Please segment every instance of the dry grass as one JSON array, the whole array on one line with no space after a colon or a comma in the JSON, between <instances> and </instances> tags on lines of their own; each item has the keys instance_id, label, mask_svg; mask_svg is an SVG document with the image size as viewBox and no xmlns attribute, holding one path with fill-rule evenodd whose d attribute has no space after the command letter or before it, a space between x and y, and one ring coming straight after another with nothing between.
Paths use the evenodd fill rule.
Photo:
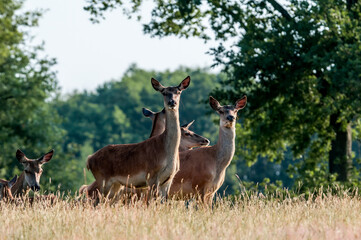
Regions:
<instances>
[{"instance_id":1,"label":"dry grass","mask_svg":"<svg viewBox=\"0 0 361 240\"><path fill-rule=\"evenodd\" d=\"M49 204L36 202L31 206L24 204L0 204L0 239L198 239L338 239L361 239L361 199L357 194L352 197L347 195L341 196L321 195L309 200L300 197L296 198L287 197L267 198L255 195L237 200L221 200L211 209L197 207L191 203L187 208L183 202L169 201L163 204L156 202L147 207L139 203L131 205L116 204L111 206L107 204L100 204L95 208L89 204L81 204L74 201L61 201L51 206Z\"/></svg>"}]
</instances>

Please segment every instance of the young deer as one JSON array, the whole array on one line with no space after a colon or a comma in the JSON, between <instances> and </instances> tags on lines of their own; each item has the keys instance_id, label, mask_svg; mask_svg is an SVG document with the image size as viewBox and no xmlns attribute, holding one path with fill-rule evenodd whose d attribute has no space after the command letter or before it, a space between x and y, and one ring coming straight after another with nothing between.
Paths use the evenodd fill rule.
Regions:
<instances>
[{"instance_id":1,"label":"young deer","mask_svg":"<svg viewBox=\"0 0 361 240\"><path fill-rule=\"evenodd\" d=\"M199 135L194 133L193 131L189 130L189 127L195 122L193 121L189 123L181 126L181 137L179 149L179 152L191 149L195 147L206 146L209 144L209 140ZM143 108L142 110L144 116L151 118L152 122L152 128L150 137L157 136L163 133L165 129L165 109L159 112L153 112L149 109ZM80 195L85 192L88 196L90 195L94 195L94 191L99 190L96 182L89 185L83 185L79 190Z\"/></svg>"},{"instance_id":2,"label":"young deer","mask_svg":"<svg viewBox=\"0 0 361 240\"><path fill-rule=\"evenodd\" d=\"M199 135L188 129L194 123L194 119L192 122L185 124L181 126L181 139L179 148L179 152L191 149L195 147L206 146L211 142L206 138ZM152 121L152 128L150 136L151 137L159 135L164 132L165 128L165 110L163 109L162 111L158 112L154 112L148 109L144 108L142 109L144 117L149 117Z\"/></svg>"},{"instance_id":3,"label":"young deer","mask_svg":"<svg viewBox=\"0 0 361 240\"><path fill-rule=\"evenodd\" d=\"M17 179L17 176L14 177L14 178L9 181L1 179L0 180L0 201L4 199L5 200L12 200L13 198L13 196L11 192L11 188L15 183Z\"/></svg>"},{"instance_id":4,"label":"young deer","mask_svg":"<svg viewBox=\"0 0 361 240\"><path fill-rule=\"evenodd\" d=\"M50 161L53 155L53 150L45 154L37 159L28 159L22 151L18 149L16 153L16 157L20 163L24 166L24 170L19 177L15 184L11 187L11 192L13 196L23 196L30 188L34 191L40 191L40 186L39 182L43 171L42 169L42 165Z\"/></svg>"},{"instance_id":5,"label":"young deer","mask_svg":"<svg viewBox=\"0 0 361 240\"><path fill-rule=\"evenodd\" d=\"M175 174L179 169L179 158L178 151L181 134L179 122L179 104L181 92L189 86L191 77L187 76L177 87L165 87L152 77L151 81L153 88L163 94L166 119L166 129L162 134L148 139L142 142L133 144L123 144L109 145L99 150L87 158L87 167L95 177L96 181L87 188L95 187L100 187L100 192L107 196L110 191L117 192L119 188L126 186L142 188L146 187L156 191L152 193L158 193L163 197L168 197L169 188ZM88 194L92 194L89 190Z\"/></svg>"},{"instance_id":6,"label":"young deer","mask_svg":"<svg viewBox=\"0 0 361 240\"><path fill-rule=\"evenodd\" d=\"M172 183L169 195L178 198L189 198L193 196L198 196L202 202L208 205L211 205L213 197L224 181L226 168L228 167L234 155L235 147L235 127L237 112L245 107L248 98L245 96L237 101L235 106L230 105L222 106L212 97L209 99L211 107L220 115L220 119L219 138L217 144L213 146L194 149L188 151L180 152L180 171L178 171Z\"/></svg>"}]
</instances>

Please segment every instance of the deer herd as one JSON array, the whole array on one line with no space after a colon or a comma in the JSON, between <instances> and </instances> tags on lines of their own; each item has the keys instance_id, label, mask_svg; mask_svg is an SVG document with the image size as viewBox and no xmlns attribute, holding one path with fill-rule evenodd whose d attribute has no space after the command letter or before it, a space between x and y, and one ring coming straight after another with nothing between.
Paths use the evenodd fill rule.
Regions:
<instances>
[{"instance_id":1,"label":"deer herd","mask_svg":"<svg viewBox=\"0 0 361 240\"><path fill-rule=\"evenodd\" d=\"M163 96L164 108L161 112L154 112L143 107L143 115L152 119L152 127L150 137L143 142L130 144L116 144L105 146L88 157L86 167L93 174L95 181L89 185L80 186L79 192L88 198L97 201L102 197L113 199L123 196L130 196L149 200L160 197L163 201L169 198L179 200L186 200L194 198L207 206L211 205L215 194L224 182L226 169L232 160L235 150L235 127L238 110L245 108L248 97L244 96L232 105L221 106L215 98L209 97L210 106L220 115L219 135L217 144L208 147L210 140L189 130L194 121L180 127L179 114L179 109L181 93L189 87L190 83L189 75L176 87L165 87L152 77L151 81L152 87ZM53 155L53 150L36 159L28 159L23 152L17 149L16 156L17 160L22 164L24 169L20 176L16 176L9 181L0 179L0 199L10 199L25 196L30 189L36 191L40 190L39 180L42 173L42 165L50 161Z\"/></svg>"}]
</instances>

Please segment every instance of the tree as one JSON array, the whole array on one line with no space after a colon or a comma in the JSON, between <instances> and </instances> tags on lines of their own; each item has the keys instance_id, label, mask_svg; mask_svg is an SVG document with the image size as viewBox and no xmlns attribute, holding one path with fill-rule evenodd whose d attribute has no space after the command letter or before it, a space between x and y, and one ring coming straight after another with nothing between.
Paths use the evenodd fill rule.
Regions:
<instances>
[{"instance_id":1,"label":"tree","mask_svg":"<svg viewBox=\"0 0 361 240\"><path fill-rule=\"evenodd\" d=\"M192 127L195 132L209 138L214 143L218 135L217 127L207 113L212 112L207 101L208 95L221 79L220 75L213 74L201 69L180 68L174 71L155 72L141 69L132 64L121 79L107 82L97 88L95 92L75 92L65 97L54 100L53 104L62 119L61 127L66 132L62 146L63 152L73 154L73 171L77 171L78 178L68 178L73 185L79 187L83 182L81 171L85 168L87 156L109 144L121 144L141 142L150 136L152 121L142 115L143 106L154 111L161 111L163 107L163 100L156 93L150 83L152 77L168 85L177 84L188 75L191 75L191 89L182 94L180 106L180 123L184 124L196 119ZM91 182L92 178L91 174L87 174L87 181Z\"/></svg>"},{"instance_id":2,"label":"tree","mask_svg":"<svg viewBox=\"0 0 361 240\"><path fill-rule=\"evenodd\" d=\"M224 70L228 75L228 80L223 82L223 86L215 91L218 97L228 102L233 101L241 94L246 93L249 97L249 105L241 120L244 126L238 128L238 154L243 156L248 162L255 162L258 156L265 156L270 160L280 161L284 159L284 154L288 146L291 150L293 159L299 160L294 169L297 175L310 187L336 180L346 183L357 182L359 175L353 167L351 147L352 139L352 129L359 129L360 117L361 67L360 63L361 55L360 22L361 4L356 0L312 0L291 0L284 6L273 0L211 1L170 0L172 1L156 1L150 22L144 25L144 32L153 36L161 36L176 35L182 37L196 36L206 40L212 37L220 41L219 46L211 50L215 58L215 63L224 66ZM122 2L114 0L101 1L91 0L85 9L90 12L95 21L103 16L103 12L121 6ZM128 10L129 15L135 15L140 8L142 1L135 1ZM223 43L233 41L230 47Z\"/></svg>"},{"instance_id":3,"label":"tree","mask_svg":"<svg viewBox=\"0 0 361 240\"><path fill-rule=\"evenodd\" d=\"M57 102L56 104L59 115L64 119L62 126L68 133L64 143L64 151L68 150L72 143L83 145L88 142L95 152L97 150L108 144L131 143L143 141L149 137L151 126L151 121L143 116L142 111L142 107L148 108L154 111L160 111L163 107L162 99L155 94L150 82L151 77L155 77L158 81L166 81L168 85L175 84L181 79L192 73L192 91L182 94L182 98L180 108L181 123L182 125L195 119L194 130L214 139L217 134L217 129L206 114L211 111L205 103L207 96L200 93L204 92L209 93L218 84L212 84L221 78L214 74L209 73L201 69L187 69L181 68L173 72L167 71L163 72L147 71L140 69L133 64L119 81L113 80L100 85L94 93L85 92L79 93L76 92Z\"/></svg>"},{"instance_id":4,"label":"tree","mask_svg":"<svg viewBox=\"0 0 361 240\"><path fill-rule=\"evenodd\" d=\"M21 148L29 157L36 157L59 145L59 141L63 133L57 126L59 120L55 112L46 101L57 90L55 73L51 68L55 64L55 60L37 56L42 50L41 46L30 47L28 29L36 26L41 13L39 12L29 12L17 13L21 6L21 1L0 1L0 38L0 143L1 147L0 164L0 177L9 179L15 174L19 174L22 168L15 157L16 149ZM43 179L47 178L49 171L45 171ZM56 162L56 156L52 162Z\"/></svg>"}]
</instances>

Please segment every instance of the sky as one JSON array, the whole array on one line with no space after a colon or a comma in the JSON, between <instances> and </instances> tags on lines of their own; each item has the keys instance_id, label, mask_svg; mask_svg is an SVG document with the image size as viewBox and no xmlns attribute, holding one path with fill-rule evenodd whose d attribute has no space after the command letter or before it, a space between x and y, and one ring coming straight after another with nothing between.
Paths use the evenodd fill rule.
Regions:
<instances>
[{"instance_id":1,"label":"sky","mask_svg":"<svg viewBox=\"0 0 361 240\"><path fill-rule=\"evenodd\" d=\"M162 71L167 69L174 70L180 66L195 67L209 67L213 61L213 57L205 53L217 44L213 42L205 44L203 40L194 38L188 39L180 39L175 37L155 38L143 34L141 23L135 20L130 20L121 14L120 10L106 14L106 19L97 24L91 23L89 19L90 15L83 8L85 4L85 0L26 0L24 6L25 10L43 9L47 10L39 22L39 27L35 28L30 32L34 37L34 44L44 41L46 55L57 59L57 64L54 68L57 72L58 81L63 93L68 93L74 90L93 90L99 85L112 79L120 79L129 66L134 63L142 69ZM143 9L145 16L150 13L151 5L147 4ZM213 68L213 72L219 71Z\"/></svg>"}]
</instances>

